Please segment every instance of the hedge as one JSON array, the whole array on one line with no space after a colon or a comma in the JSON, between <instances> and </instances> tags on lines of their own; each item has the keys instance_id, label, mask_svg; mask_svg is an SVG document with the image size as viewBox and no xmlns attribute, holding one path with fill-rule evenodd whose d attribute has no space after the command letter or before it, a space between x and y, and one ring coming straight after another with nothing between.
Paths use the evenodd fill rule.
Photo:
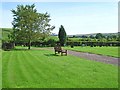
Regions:
<instances>
[{"instance_id":1,"label":"hedge","mask_svg":"<svg viewBox=\"0 0 120 90\"><path fill-rule=\"evenodd\" d=\"M95 42L90 41L92 42L88 41L74 41L76 42L71 41L67 41L66 44L66 46L89 46L93 47L100 46L100 47L105 46L120 46L120 42L115 41L117 42L102 42L98 41L100 42L96 41L97 42L93 41ZM57 42L58 41L50 40L49 41L43 42L33 42L32 41L31 46L40 47L50 46L50 47L55 45ZM23 46L28 46L28 44L26 43L20 42L15 43L16 46L20 45ZM6 44L5 46L10 46ZM12 46L11 45L11 47L12 47Z\"/></svg>"}]
</instances>

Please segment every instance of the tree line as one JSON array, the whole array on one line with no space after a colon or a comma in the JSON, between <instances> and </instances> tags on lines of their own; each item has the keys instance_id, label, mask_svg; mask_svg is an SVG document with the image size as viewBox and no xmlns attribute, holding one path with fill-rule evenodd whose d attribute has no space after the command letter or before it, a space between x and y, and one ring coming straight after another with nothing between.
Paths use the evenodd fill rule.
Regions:
<instances>
[{"instance_id":1,"label":"tree line","mask_svg":"<svg viewBox=\"0 0 120 90\"><path fill-rule=\"evenodd\" d=\"M74 35L72 36L68 36L68 41L72 40L72 38L78 38L78 40L83 41L119 41L120 39L120 33L111 34L109 33L110 34L105 34L105 35L101 33L99 33L92 35L93 34L89 35L84 35L78 36Z\"/></svg>"}]
</instances>

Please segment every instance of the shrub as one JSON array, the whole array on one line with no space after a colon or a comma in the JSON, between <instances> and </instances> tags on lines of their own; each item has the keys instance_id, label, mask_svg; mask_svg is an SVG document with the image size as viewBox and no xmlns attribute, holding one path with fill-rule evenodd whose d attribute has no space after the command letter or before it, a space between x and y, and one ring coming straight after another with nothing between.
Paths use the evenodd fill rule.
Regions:
<instances>
[{"instance_id":1,"label":"shrub","mask_svg":"<svg viewBox=\"0 0 120 90\"><path fill-rule=\"evenodd\" d=\"M2 48L3 50L8 51L14 48L14 43L8 43L4 42L6 43L2 43Z\"/></svg>"}]
</instances>

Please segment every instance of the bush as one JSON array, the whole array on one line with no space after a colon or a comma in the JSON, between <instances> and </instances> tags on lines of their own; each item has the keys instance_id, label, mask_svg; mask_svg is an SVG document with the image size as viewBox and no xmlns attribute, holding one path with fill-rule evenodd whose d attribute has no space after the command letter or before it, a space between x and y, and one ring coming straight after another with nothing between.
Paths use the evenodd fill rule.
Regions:
<instances>
[{"instance_id":1,"label":"bush","mask_svg":"<svg viewBox=\"0 0 120 90\"><path fill-rule=\"evenodd\" d=\"M2 49L6 51L8 51L14 48L14 43L2 43Z\"/></svg>"},{"instance_id":2,"label":"bush","mask_svg":"<svg viewBox=\"0 0 120 90\"><path fill-rule=\"evenodd\" d=\"M74 44L75 43L71 42L71 48L74 48Z\"/></svg>"}]
</instances>

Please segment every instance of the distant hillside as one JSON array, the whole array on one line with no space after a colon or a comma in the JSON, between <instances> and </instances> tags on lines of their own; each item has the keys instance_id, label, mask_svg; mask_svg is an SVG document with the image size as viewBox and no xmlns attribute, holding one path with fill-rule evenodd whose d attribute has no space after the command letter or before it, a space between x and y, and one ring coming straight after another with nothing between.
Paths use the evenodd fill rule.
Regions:
<instances>
[{"instance_id":1,"label":"distant hillside","mask_svg":"<svg viewBox=\"0 0 120 90\"><path fill-rule=\"evenodd\" d=\"M2 28L0 28L0 41L2 38Z\"/></svg>"},{"instance_id":2,"label":"distant hillside","mask_svg":"<svg viewBox=\"0 0 120 90\"><path fill-rule=\"evenodd\" d=\"M80 34L72 35L68 35L68 37L73 37L74 36L79 37L83 36L83 35L88 37L92 35L94 36L98 33L93 33L89 34ZM118 35L119 31L118 33L100 33L103 34L105 36L114 35Z\"/></svg>"},{"instance_id":3,"label":"distant hillside","mask_svg":"<svg viewBox=\"0 0 120 90\"><path fill-rule=\"evenodd\" d=\"M0 28L1 31L2 29L2 32L0 32L0 39L6 40L7 38L8 40L8 35L12 30L12 28ZM68 35L68 37L73 37L74 36L79 38L80 37L84 35L85 36L89 37L91 35L95 36L97 33L92 33L90 34L80 34L72 35ZM54 33L52 33L50 38L57 40L58 40L58 36L57 38L58 35ZM101 33L105 36L114 35L118 35L118 33L120 33L120 32L117 33ZM1 36L1 34L2 34L2 35ZM54 36L55 36L55 37L54 38Z\"/></svg>"},{"instance_id":4,"label":"distant hillside","mask_svg":"<svg viewBox=\"0 0 120 90\"><path fill-rule=\"evenodd\" d=\"M7 40L8 38L8 33L9 35L12 30L12 28L0 28L1 31L2 29L2 33L0 35L0 39Z\"/></svg>"}]
</instances>

